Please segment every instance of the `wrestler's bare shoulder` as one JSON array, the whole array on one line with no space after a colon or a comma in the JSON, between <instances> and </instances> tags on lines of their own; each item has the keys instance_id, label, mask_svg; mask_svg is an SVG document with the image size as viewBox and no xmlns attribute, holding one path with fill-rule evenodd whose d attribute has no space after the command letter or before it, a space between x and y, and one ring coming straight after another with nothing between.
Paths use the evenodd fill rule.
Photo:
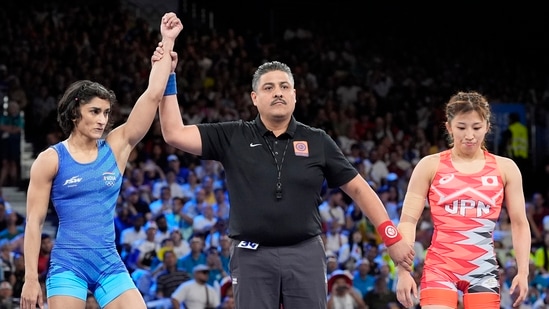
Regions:
<instances>
[{"instance_id":1,"label":"wrestler's bare shoulder","mask_svg":"<svg viewBox=\"0 0 549 309\"><path fill-rule=\"evenodd\" d=\"M510 182L517 180L521 181L522 177L521 171L516 163L511 158L495 155L494 154L496 162L499 171L502 176L504 185Z\"/></svg>"},{"instance_id":2,"label":"wrestler's bare shoulder","mask_svg":"<svg viewBox=\"0 0 549 309\"><path fill-rule=\"evenodd\" d=\"M433 168L437 166L439 164L440 160L440 153L433 153L435 154L431 154L427 155L420 159L421 160L417 163L416 167L425 168Z\"/></svg>"},{"instance_id":3,"label":"wrestler's bare shoulder","mask_svg":"<svg viewBox=\"0 0 549 309\"><path fill-rule=\"evenodd\" d=\"M504 169L507 168L514 168L516 167L516 163L510 158L497 155L494 155L496 162L498 165L500 167Z\"/></svg>"},{"instance_id":4,"label":"wrestler's bare shoulder","mask_svg":"<svg viewBox=\"0 0 549 309\"><path fill-rule=\"evenodd\" d=\"M38 170L42 172L47 172L56 173L59 162L59 157L57 151L51 147L49 147L38 154L38 155L32 165L31 170Z\"/></svg>"}]
</instances>

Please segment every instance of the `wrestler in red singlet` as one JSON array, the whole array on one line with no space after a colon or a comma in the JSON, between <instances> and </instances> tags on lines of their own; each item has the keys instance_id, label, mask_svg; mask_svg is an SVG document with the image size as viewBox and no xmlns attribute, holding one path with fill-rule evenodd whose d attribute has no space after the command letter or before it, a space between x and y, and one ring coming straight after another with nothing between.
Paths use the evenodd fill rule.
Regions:
<instances>
[{"instance_id":1,"label":"wrestler in red singlet","mask_svg":"<svg viewBox=\"0 0 549 309\"><path fill-rule=\"evenodd\" d=\"M412 245L416 240L416 233L421 216L428 201L434 228L431 245L427 250L421 275L420 292L414 277L403 267L397 264L397 298L404 307L411 308L417 304L417 297L422 309L458 308L459 292L463 293L462 305L464 309L500 309L500 285L493 238L494 229L504 203L512 224L514 259L518 268L509 288L513 301L513 306L518 307L528 295L529 267L531 236L530 227L526 214L521 172L515 162L508 158L489 153L485 146L485 138L490 129L491 112L488 100L476 91L464 92L460 91L451 97L445 107L446 120L445 124L450 149L424 156L413 169L401 212L401 218L398 227L405 239Z\"/></svg>"},{"instance_id":2,"label":"wrestler in red singlet","mask_svg":"<svg viewBox=\"0 0 549 309\"><path fill-rule=\"evenodd\" d=\"M450 303L457 303L457 290L461 290L464 294L471 293L492 293L499 298L498 267L494 251L492 234L502 206L503 194L503 183L494 156L486 151L484 153L486 161L484 168L478 172L470 174L459 172L453 165L451 159L451 149L440 153L440 162L428 194L428 198L434 227L432 245L428 248L425 263L421 284L422 289L421 302L428 302L429 298L434 297L439 298L446 293L429 289L447 289L451 291L447 296Z\"/></svg>"}]
</instances>

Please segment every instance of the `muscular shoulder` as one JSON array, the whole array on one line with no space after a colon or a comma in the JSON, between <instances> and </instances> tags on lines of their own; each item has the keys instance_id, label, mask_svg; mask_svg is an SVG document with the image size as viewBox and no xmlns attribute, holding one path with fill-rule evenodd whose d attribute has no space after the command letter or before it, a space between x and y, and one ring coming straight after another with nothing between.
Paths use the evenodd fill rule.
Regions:
<instances>
[{"instance_id":1,"label":"muscular shoulder","mask_svg":"<svg viewBox=\"0 0 549 309\"><path fill-rule=\"evenodd\" d=\"M520 170L514 161L510 158L496 155L494 155L498 169L503 178L503 182L507 184L511 181L518 179L522 179L522 176Z\"/></svg>"},{"instance_id":2,"label":"muscular shoulder","mask_svg":"<svg viewBox=\"0 0 549 309\"><path fill-rule=\"evenodd\" d=\"M510 168L514 168L516 167L516 163L511 159L510 158L497 155L494 155L494 157L499 168L502 169Z\"/></svg>"},{"instance_id":3,"label":"muscular shoulder","mask_svg":"<svg viewBox=\"0 0 549 309\"><path fill-rule=\"evenodd\" d=\"M58 168L59 158L57 151L52 147L50 147L40 153L35 160L32 165L32 170L41 174L46 175L53 177L57 171Z\"/></svg>"},{"instance_id":4,"label":"muscular shoulder","mask_svg":"<svg viewBox=\"0 0 549 309\"><path fill-rule=\"evenodd\" d=\"M437 167L440 161L440 153L437 153L433 154L427 155L420 159L421 160L417 163L416 168L426 169L433 170Z\"/></svg>"},{"instance_id":5,"label":"muscular shoulder","mask_svg":"<svg viewBox=\"0 0 549 309\"><path fill-rule=\"evenodd\" d=\"M420 160L414 168L412 177L414 178L414 182L419 182L427 184L431 182L435 175L440 162L440 153L428 155L420 159Z\"/></svg>"}]
</instances>

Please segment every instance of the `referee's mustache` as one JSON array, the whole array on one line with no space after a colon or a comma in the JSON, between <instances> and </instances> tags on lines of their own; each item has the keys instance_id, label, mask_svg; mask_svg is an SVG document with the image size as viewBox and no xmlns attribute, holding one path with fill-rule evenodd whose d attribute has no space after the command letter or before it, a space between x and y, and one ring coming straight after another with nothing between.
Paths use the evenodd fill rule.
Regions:
<instances>
[{"instance_id":1,"label":"referee's mustache","mask_svg":"<svg viewBox=\"0 0 549 309\"><path fill-rule=\"evenodd\" d=\"M278 99L273 100L271 104L271 106L273 105L283 103L281 104L287 105L287 102L284 100L280 98L276 98Z\"/></svg>"}]
</instances>

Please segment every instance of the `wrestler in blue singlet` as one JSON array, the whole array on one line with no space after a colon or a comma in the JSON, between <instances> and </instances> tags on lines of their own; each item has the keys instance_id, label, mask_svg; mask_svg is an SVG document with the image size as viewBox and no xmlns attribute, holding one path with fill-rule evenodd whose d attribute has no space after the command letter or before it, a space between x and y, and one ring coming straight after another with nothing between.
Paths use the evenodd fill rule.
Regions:
<instances>
[{"instance_id":1,"label":"wrestler in blue singlet","mask_svg":"<svg viewBox=\"0 0 549 309\"><path fill-rule=\"evenodd\" d=\"M53 181L51 193L52 201L59 218L59 225L56 239L51 255L51 260L46 283L48 297L59 295L69 295L85 300L88 289L93 292L101 307L103 307L123 292L135 286L116 249L114 221L115 207L122 181L122 176L118 168L114 154L105 140L98 141L98 155L95 161L83 164L75 161L67 150L66 141L52 146L57 152L59 159L58 173Z\"/></svg>"}]
</instances>

